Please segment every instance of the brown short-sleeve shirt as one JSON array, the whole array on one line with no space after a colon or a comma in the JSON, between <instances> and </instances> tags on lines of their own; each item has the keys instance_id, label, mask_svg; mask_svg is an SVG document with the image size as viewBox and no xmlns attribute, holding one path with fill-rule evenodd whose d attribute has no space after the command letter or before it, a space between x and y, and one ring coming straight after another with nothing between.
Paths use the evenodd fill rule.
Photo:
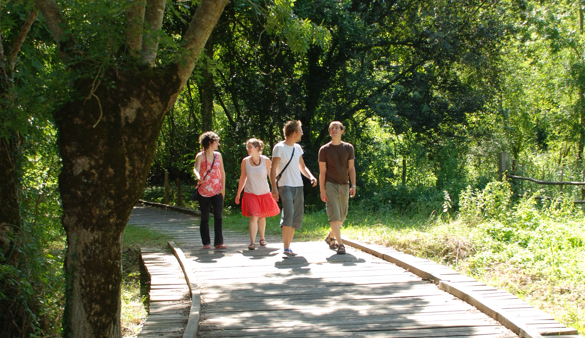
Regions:
<instances>
[{"instance_id":1,"label":"brown short-sleeve shirt","mask_svg":"<svg viewBox=\"0 0 585 338\"><path fill-rule=\"evenodd\" d=\"M327 167L326 178L325 177L326 182L331 182L339 184L349 184L348 161L354 159L354 148L352 144L342 141L340 145L332 145L331 142L324 145L320 148L318 158L320 162L325 162Z\"/></svg>"}]
</instances>

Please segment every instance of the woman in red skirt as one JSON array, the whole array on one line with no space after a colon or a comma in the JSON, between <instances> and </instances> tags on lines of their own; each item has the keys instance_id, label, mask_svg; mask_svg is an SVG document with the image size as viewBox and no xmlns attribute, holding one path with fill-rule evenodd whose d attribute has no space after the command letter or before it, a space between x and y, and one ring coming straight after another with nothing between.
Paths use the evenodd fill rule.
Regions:
<instances>
[{"instance_id":1,"label":"woman in red skirt","mask_svg":"<svg viewBox=\"0 0 585 338\"><path fill-rule=\"evenodd\" d=\"M266 217L271 217L279 214L280 210L276 202L273 198L268 183L268 176L271 166L271 160L267 157L261 154L264 147L263 141L253 138L246 142L248 156L243 159L241 165L241 174L237 194L235 200L235 204L240 204L240 195L243 189L244 191L242 202L242 214L249 218L249 230L251 243L248 247L249 251L256 248L255 241L256 235L259 229L260 235L260 245L264 246L268 245L265 239Z\"/></svg>"}]
</instances>

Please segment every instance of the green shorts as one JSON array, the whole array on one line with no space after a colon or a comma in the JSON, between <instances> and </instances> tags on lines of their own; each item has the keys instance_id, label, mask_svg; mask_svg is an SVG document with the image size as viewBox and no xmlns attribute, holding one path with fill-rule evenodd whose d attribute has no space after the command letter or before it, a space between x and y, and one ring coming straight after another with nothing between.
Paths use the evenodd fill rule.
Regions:
<instances>
[{"instance_id":1,"label":"green shorts","mask_svg":"<svg viewBox=\"0 0 585 338\"><path fill-rule=\"evenodd\" d=\"M330 182L326 182L325 185L328 202L326 204L326 209L329 220L329 222L335 221L339 221L344 222L347 216L348 211L349 191L350 189L349 184L339 184Z\"/></svg>"}]
</instances>

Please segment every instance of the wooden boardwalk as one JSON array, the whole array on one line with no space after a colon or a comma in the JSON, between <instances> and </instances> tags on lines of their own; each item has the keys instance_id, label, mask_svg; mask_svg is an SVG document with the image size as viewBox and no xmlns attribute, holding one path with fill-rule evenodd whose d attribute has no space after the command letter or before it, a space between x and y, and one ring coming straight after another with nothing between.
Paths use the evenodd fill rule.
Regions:
<instances>
[{"instance_id":1,"label":"wooden boardwalk","mask_svg":"<svg viewBox=\"0 0 585 338\"><path fill-rule=\"evenodd\" d=\"M361 245L362 251L347 247L347 255L337 255L323 242L293 242L292 249L300 255L291 258L284 256L279 237L268 238L269 246L252 251L247 250L248 235L224 232L228 250L202 250L196 217L139 206L134 212L129 223L167 233L175 240L185 254L192 273L191 284L197 286L201 302L198 337L273 337L277 336L298 337L344 336L363 337L518 337L485 313L506 323L508 317L489 312L503 308L522 319L521 328L522 336L537 337L544 334L576 334L545 314L522 302L512 295L499 291L437 264L400 253L389 248ZM472 303L479 299L480 311L460 298ZM161 333L158 337L170 337L174 335Z\"/></svg>"},{"instance_id":2,"label":"wooden boardwalk","mask_svg":"<svg viewBox=\"0 0 585 338\"><path fill-rule=\"evenodd\" d=\"M331 251L324 242L293 243L292 248L300 254L292 259L283 255L281 243L270 245L264 249L248 251L245 244L235 245L222 252L183 247L200 285L202 305L199 333L200 337L274 337L279 335L290 337L348 336L359 337L517 337L512 332L466 303L439 289L435 284L425 281L401 268L365 253L349 248L346 255L338 255Z\"/></svg>"},{"instance_id":3,"label":"wooden boardwalk","mask_svg":"<svg viewBox=\"0 0 585 338\"><path fill-rule=\"evenodd\" d=\"M149 316L139 335L144 338L164 337L168 338L181 337L187 324L191 303L191 299L188 286L185 281L184 274L182 269L174 255L168 252L162 252L155 250L142 247L141 252L142 258L150 278L149 307Z\"/></svg>"}]
</instances>

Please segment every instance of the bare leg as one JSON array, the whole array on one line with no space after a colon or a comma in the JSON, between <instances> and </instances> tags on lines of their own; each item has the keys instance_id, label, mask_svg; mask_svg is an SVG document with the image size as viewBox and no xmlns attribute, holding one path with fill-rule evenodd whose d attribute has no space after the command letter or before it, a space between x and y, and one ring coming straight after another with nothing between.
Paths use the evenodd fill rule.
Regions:
<instances>
[{"instance_id":1,"label":"bare leg","mask_svg":"<svg viewBox=\"0 0 585 338\"><path fill-rule=\"evenodd\" d=\"M251 243L255 243L255 240L258 229L258 224L259 224L257 216L250 216L249 219L249 231L251 242ZM262 233L264 231L261 231L261 235Z\"/></svg>"},{"instance_id":2,"label":"bare leg","mask_svg":"<svg viewBox=\"0 0 585 338\"><path fill-rule=\"evenodd\" d=\"M332 229L328 235L329 238L331 239L335 239L335 235L333 231Z\"/></svg>"},{"instance_id":3,"label":"bare leg","mask_svg":"<svg viewBox=\"0 0 585 338\"><path fill-rule=\"evenodd\" d=\"M332 233L333 235L337 240L338 244L339 245L343 245L341 238L340 230L342 223L341 221L331 221L330 223L332 231L331 230L330 237Z\"/></svg>"},{"instance_id":4,"label":"bare leg","mask_svg":"<svg viewBox=\"0 0 585 338\"><path fill-rule=\"evenodd\" d=\"M260 235L260 239L265 239L266 220L266 218L262 217L264 218L259 218L257 222Z\"/></svg>"},{"instance_id":5,"label":"bare leg","mask_svg":"<svg viewBox=\"0 0 585 338\"><path fill-rule=\"evenodd\" d=\"M295 230L293 227L289 226L282 226L283 235L283 239L284 249L289 249L294 235Z\"/></svg>"}]
</instances>

